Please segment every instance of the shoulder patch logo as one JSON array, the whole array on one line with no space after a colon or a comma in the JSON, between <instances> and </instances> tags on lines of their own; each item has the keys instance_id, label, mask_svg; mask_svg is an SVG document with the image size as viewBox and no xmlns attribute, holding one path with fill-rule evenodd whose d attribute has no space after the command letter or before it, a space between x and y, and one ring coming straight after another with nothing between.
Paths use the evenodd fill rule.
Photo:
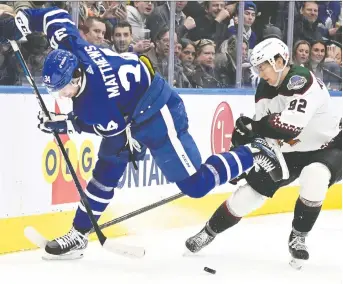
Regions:
<instances>
[{"instance_id":1,"label":"shoulder patch logo","mask_svg":"<svg viewBox=\"0 0 343 284\"><path fill-rule=\"evenodd\" d=\"M90 74L94 74L93 70L90 64L89 66L86 70L86 72Z\"/></svg>"},{"instance_id":2,"label":"shoulder patch logo","mask_svg":"<svg viewBox=\"0 0 343 284\"><path fill-rule=\"evenodd\" d=\"M287 85L288 90L298 90L302 88L307 83L307 79L304 77L299 75L295 75L291 77Z\"/></svg>"}]
</instances>

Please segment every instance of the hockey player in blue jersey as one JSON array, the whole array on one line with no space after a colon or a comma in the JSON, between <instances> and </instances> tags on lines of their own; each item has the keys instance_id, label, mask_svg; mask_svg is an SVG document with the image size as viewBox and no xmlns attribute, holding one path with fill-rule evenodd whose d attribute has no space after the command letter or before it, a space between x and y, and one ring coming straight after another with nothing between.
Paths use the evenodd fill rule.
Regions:
<instances>
[{"instance_id":1,"label":"hockey player in blue jersey","mask_svg":"<svg viewBox=\"0 0 343 284\"><path fill-rule=\"evenodd\" d=\"M186 111L182 100L178 94L159 74L155 73L148 59L131 53L117 54L109 49L97 47L83 40L67 12L57 8L20 10L15 17L5 13L0 16L0 41L17 40L35 31L44 32L47 36L51 46L54 50L46 58L43 69L43 80L49 92L73 99L73 112L66 114L51 114L51 121L40 112L40 130L50 133L55 131L61 134L65 133L82 132L94 133L103 137L100 147L92 178L89 182L85 191L92 210L96 218L100 217L113 197L115 189L129 161L140 161L148 148L162 172L170 182L174 182L184 194L194 198L199 198L205 195L216 186L226 183L252 168L256 163L276 180L281 179L282 171L277 155L264 139L256 138L253 143L236 148L232 151L210 156L203 164L197 147L188 130L188 121ZM49 242L44 250L53 258L71 259L81 257L88 242L88 233L92 226L84 207L80 202L71 229L66 235Z\"/></svg>"}]
</instances>

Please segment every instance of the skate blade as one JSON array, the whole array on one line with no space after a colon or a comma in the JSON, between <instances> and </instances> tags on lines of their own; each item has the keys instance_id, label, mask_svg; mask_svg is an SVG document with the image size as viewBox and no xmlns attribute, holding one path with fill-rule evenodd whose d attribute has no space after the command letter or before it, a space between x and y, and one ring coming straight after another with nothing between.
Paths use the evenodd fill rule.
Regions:
<instances>
[{"instance_id":1,"label":"skate blade","mask_svg":"<svg viewBox=\"0 0 343 284\"><path fill-rule=\"evenodd\" d=\"M24 229L24 234L27 239L32 243L38 247L45 250L45 248L48 242L48 240L41 235L35 228L29 226ZM45 253L42 257L43 260L70 260L82 258L84 250L79 250L81 251L75 251L67 254L61 255L55 255L49 254L45 252Z\"/></svg>"},{"instance_id":2,"label":"skate blade","mask_svg":"<svg viewBox=\"0 0 343 284\"><path fill-rule=\"evenodd\" d=\"M183 254L181 255L184 257L190 257L194 255L195 253L191 251L186 247L184 250Z\"/></svg>"},{"instance_id":3,"label":"skate blade","mask_svg":"<svg viewBox=\"0 0 343 284\"><path fill-rule=\"evenodd\" d=\"M306 261L306 260L292 258L289 263L291 267L297 270L301 270L303 266Z\"/></svg>"},{"instance_id":4,"label":"skate blade","mask_svg":"<svg viewBox=\"0 0 343 284\"><path fill-rule=\"evenodd\" d=\"M74 260L78 259L83 258L84 254L84 250L80 250L76 251L73 251L73 252L61 255L53 255L45 252L45 253L42 257L43 260L50 261L70 260Z\"/></svg>"},{"instance_id":5,"label":"skate blade","mask_svg":"<svg viewBox=\"0 0 343 284\"><path fill-rule=\"evenodd\" d=\"M135 258L142 258L145 254L145 249L141 247L131 246L127 245L119 244L113 240L107 239L105 243L101 246L108 251L117 254L128 257ZM38 247L45 250L45 246L47 245L48 241L45 237L38 232L34 227L29 226L24 229L24 234L29 241ZM43 259L47 259L51 260L51 258L56 259L54 255L49 254ZM66 258L69 259L77 259L75 258ZM76 257L81 258L82 256Z\"/></svg>"},{"instance_id":6,"label":"skate blade","mask_svg":"<svg viewBox=\"0 0 343 284\"><path fill-rule=\"evenodd\" d=\"M40 248L45 249L45 247L48 242L48 240L41 235L36 229L30 226L29 226L24 229L24 234L27 239L33 244Z\"/></svg>"}]
</instances>

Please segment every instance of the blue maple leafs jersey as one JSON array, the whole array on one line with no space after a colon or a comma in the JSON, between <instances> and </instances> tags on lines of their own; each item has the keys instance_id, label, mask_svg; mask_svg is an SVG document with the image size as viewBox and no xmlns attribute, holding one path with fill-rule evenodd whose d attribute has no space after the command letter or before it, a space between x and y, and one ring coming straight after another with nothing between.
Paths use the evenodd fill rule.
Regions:
<instances>
[{"instance_id":1,"label":"blue maple leafs jersey","mask_svg":"<svg viewBox=\"0 0 343 284\"><path fill-rule=\"evenodd\" d=\"M16 23L20 31L25 35L34 31L43 32L47 35L49 41L52 48L57 49L64 49L69 51L76 55L84 72L81 89L79 94L73 98L73 109L76 116L85 123L89 125L93 125L95 132L103 136L112 136L118 134L124 130L139 100L147 90L151 83L151 76L147 67L139 58L135 53L125 53L119 54L109 49L96 46L89 43L81 38L78 30L67 11L54 7L52 8L30 9L18 12L16 18Z\"/></svg>"}]
</instances>

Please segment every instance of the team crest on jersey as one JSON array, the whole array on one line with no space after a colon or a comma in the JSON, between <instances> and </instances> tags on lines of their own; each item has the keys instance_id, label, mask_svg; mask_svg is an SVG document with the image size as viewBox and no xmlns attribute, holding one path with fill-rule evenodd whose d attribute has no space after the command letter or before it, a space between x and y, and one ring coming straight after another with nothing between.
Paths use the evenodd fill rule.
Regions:
<instances>
[{"instance_id":1,"label":"team crest on jersey","mask_svg":"<svg viewBox=\"0 0 343 284\"><path fill-rule=\"evenodd\" d=\"M305 77L297 75L295 75L291 77L287 85L288 90L298 90L302 88L307 83L307 79Z\"/></svg>"},{"instance_id":2,"label":"team crest on jersey","mask_svg":"<svg viewBox=\"0 0 343 284\"><path fill-rule=\"evenodd\" d=\"M94 128L97 133L102 136L107 137L112 136L117 133L117 132L119 125L115 122L111 120L105 127L103 125L99 124L95 125Z\"/></svg>"},{"instance_id":3,"label":"team crest on jersey","mask_svg":"<svg viewBox=\"0 0 343 284\"><path fill-rule=\"evenodd\" d=\"M97 128L102 131L110 131L117 130L118 128L118 124L115 122L111 120L108 124L106 128L105 128L100 124L97 125Z\"/></svg>"}]
</instances>

